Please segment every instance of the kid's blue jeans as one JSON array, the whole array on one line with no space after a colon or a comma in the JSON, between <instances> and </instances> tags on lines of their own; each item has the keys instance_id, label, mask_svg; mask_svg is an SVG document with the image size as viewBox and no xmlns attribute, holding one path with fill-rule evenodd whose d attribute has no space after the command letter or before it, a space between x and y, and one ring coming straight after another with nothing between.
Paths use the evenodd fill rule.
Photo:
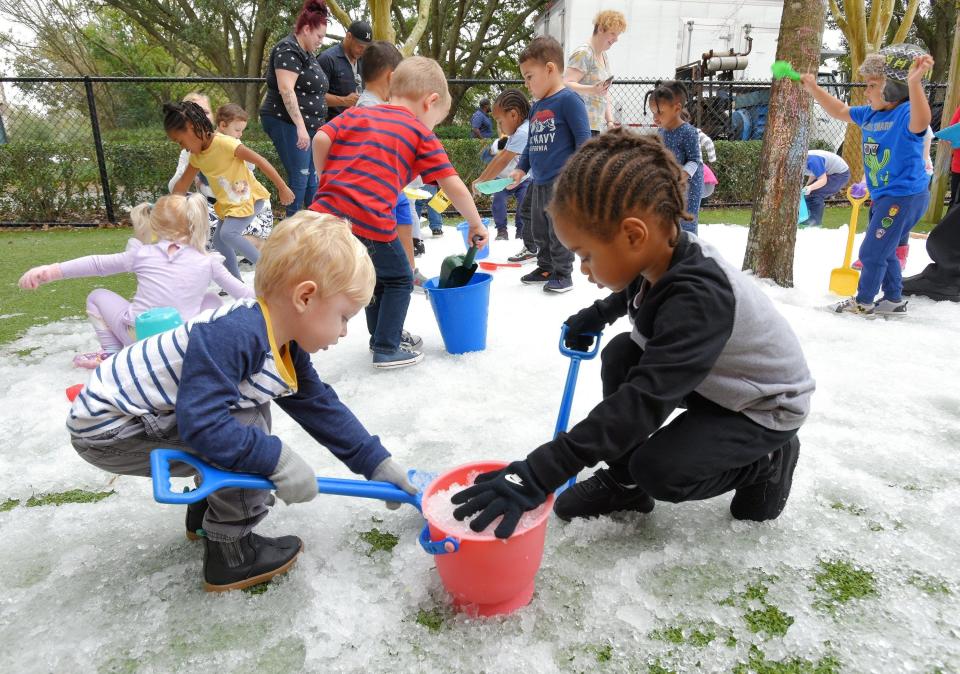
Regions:
<instances>
[{"instance_id":1,"label":"kid's blue jeans","mask_svg":"<svg viewBox=\"0 0 960 674\"><path fill-rule=\"evenodd\" d=\"M863 266L860 277L856 299L862 304L873 304L879 290L883 289L883 299L900 302L902 294L902 275L899 261L896 255L896 249L904 232L909 232L926 210L929 199L929 192L905 196L881 196L874 199L870 211L870 221L865 237L859 250L859 258Z\"/></svg>"},{"instance_id":2,"label":"kid's blue jeans","mask_svg":"<svg viewBox=\"0 0 960 674\"><path fill-rule=\"evenodd\" d=\"M318 179L313 161L311 144L304 151L297 148L297 131L295 125L268 115L261 115L260 120L263 128L273 143L287 174L288 185L295 195L294 201L286 207L286 216L290 216L312 203L318 189ZM311 140L318 129L308 130Z\"/></svg>"},{"instance_id":3,"label":"kid's blue jeans","mask_svg":"<svg viewBox=\"0 0 960 674\"><path fill-rule=\"evenodd\" d=\"M377 353L393 353L399 348L403 326L406 316L413 287L412 272L405 252L399 238L386 243L358 237L368 251L376 272L376 283L371 303L365 309L368 330L371 336L371 348Z\"/></svg>"},{"instance_id":4,"label":"kid's blue jeans","mask_svg":"<svg viewBox=\"0 0 960 674\"><path fill-rule=\"evenodd\" d=\"M507 203L510 196L515 196L517 207L515 218L515 224L517 235L520 236L523 230L524 222L521 212L521 206L530 181L524 181L512 190L503 190L494 194L492 200L492 214L495 225L498 230L506 230L508 225Z\"/></svg>"},{"instance_id":5,"label":"kid's blue jeans","mask_svg":"<svg viewBox=\"0 0 960 674\"><path fill-rule=\"evenodd\" d=\"M425 209L429 226L432 230L441 229L443 224L441 215L427 205L430 199L417 200L415 203L415 212L417 217L421 217ZM423 189L435 195L438 190L436 186L432 185L424 185Z\"/></svg>"},{"instance_id":6,"label":"kid's blue jeans","mask_svg":"<svg viewBox=\"0 0 960 674\"><path fill-rule=\"evenodd\" d=\"M845 186L850 179L850 175L849 171L845 171L837 174L828 175L826 183L821 187L809 193L805 198L809 214L808 220L815 226L821 226L825 207L825 200L835 194Z\"/></svg>"}]
</instances>

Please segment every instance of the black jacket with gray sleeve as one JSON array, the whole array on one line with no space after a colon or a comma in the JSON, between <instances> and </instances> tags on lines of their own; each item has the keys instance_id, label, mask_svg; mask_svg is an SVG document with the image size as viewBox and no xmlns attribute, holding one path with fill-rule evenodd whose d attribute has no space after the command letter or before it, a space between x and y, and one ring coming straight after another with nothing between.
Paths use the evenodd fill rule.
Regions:
<instances>
[{"instance_id":1,"label":"black jacket with gray sleeve","mask_svg":"<svg viewBox=\"0 0 960 674\"><path fill-rule=\"evenodd\" d=\"M713 247L688 233L683 233L665 274L653 286L639 276L627 288L597 302L601 313L610 323L628 313L633 324L631 337L644 351L617 391L603 399L579 424L533 451L526 459L543 487L551 491L582 469L603 460L614 460L636 447L660 426L692 391L773 431L798 429L806 417L815 385L796 335L754 280L725 261Z\"/></svg>"}]
</instances>

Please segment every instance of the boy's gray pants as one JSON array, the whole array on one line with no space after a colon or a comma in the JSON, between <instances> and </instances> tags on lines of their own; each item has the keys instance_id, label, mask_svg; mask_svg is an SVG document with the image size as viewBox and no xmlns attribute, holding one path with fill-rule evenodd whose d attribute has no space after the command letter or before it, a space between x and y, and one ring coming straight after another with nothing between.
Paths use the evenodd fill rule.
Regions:
<instances>
[{"instance_id":1,"label":"boy's gray pants","mask_svg":"<svg viewBox=\"0 0 960 674\"><path fill-rule=\"evenodd\" d=\"M159 448L179 449L202 457L201 453L185 445L179 436L174 413L160 415L147 415L135 418L125 425L94 437L72 437L72 443L81 458L103 470L118 474L150 477L150 451ZM207 497L209 506L203 519L203 529L211 540L222 542L234 541L246 535L265 517L275 498L270 491L229 488L216 491ZM271 421L269 402L256 407L233 411L232 416L243 424L256 426L266 433L270 433ZM194 475L193 469L184 464L172 464L170 471L172 476L187 477Z\"/></svg>"}]
</instances>

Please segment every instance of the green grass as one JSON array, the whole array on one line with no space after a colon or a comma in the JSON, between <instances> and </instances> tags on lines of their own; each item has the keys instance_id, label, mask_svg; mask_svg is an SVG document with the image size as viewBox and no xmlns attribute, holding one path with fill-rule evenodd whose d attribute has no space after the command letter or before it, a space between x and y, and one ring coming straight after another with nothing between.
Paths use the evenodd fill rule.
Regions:
<instances>
[{"instance_id":1,"label":"green grass","mask_svg":"<svg viewBox=\"0 0 960 674\"><path fill-rule=\"evenodd\" d=\"M368 554L379 551L391 552L394 547L398 544L400 538L396 535L388 532L383 532L376 528L361 533L359 538L371 546Z\"/></svg>"},{"instance_id":2,"label":"green grass","mask_svg":"<svg viewBox=\"0 0 960 674\"><path fill-rule=\"evenodd\" d=\"M819 560L820 571L814 576L815 583L824 596L818 599L815 605L823 609L831 610L854 599L866 598L877 594L876 579L871 571L861 568L846 560Z\"/></svg>"},{"instance_id":3,"label":"green grass","mask_svg":"<svg viewBox=\"0 0 960 674\"><path fill-rule=\"evenodd\" d=\"M443 628L445 620L443 612L437 608L428 609L420 609L416 619L416 623L422 625L432 632L438 632Z\"/></svg>"},{"instance_id":4,"label":"green grass","mask_svg":"<svg viewBox=\"0 0 960 674\"><path fill-rule=\"evenodd\" d=\"M90 229L35 231L0 231L0 248L6 261L0 268L0 315L14 315L0 320L0 344L7 343L21 336L28 328L71 317L85 317L85 304L87 293L98 287L108 288L126 297L132 297L136 286L135 277L131 274L58 281L45 285L34 291L22 291L17 285L20 276L31 267L93 254L109 254L122 252L132 232L129 228Z\"/></svg>"},{"instance_id":5,"label":"green grass","mask_svg":"<svg viewBox=\"0 0 960 674\"><path fill-rule=\"evenodd\" d=\"M94 503L104 499L114 494L114 490L102 492L93 492L79 489L31 496L23 506L28 507L57 506L76 503ZM0 503L0 512L5 512L13 509L21 505L21 500L11 498Z\"/></svg>"},{"instance_id":6,"label":"green grass","mask_svg":"<svg viewBox=\"0 0 960 674\"><path fill-rule=\"evenodd\" d=\"M751 208L714 208L704 207L699 214L699 224L733 224L749 226L751 219ZM851 206L844 207L827 207L824 212L823 227L831 229L846 226L849 221ZM858 220L858 232L865 232L868 224L868 212L866 208L862 208ZM932 224L922 222L917 224L913 231L920 232L929 232L932 228Z\"/></svg>"}]
</instances>

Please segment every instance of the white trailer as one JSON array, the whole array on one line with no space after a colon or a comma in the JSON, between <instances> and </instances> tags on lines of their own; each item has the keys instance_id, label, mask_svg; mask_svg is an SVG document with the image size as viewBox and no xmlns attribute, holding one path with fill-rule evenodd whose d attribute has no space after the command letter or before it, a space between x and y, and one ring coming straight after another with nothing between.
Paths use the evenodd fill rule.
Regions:
<instances>
[{"instance_id":1,"label":"white trailer","mask_svg":"<svg viewBox=\"0 0 960 674\"><path fill-rule=\"evenodd\" d=\"M712 50L714 54L749 53L732 73L733 81L769 81L776 54L783 0L553 0L535 21L534 28L536 35L549 34L562 44L566 60L575 49L589 40L593 29L593 19L599 11L610 9L622 12L627 20L627 29L607 53L616 80L639 80L674 79L678 67L702 61L702 56ZM642 131L653 131L652 117L643 105L643 97L650 86L614 85L611 92L615 115L621 123ZM831 119L815 105L812 138L834 150L842 142L844 124ZM733 111L728 128L738 133L751 116L750 111ZM821 77L832 78L832 74L821 72ZM757 108L751 112L755 121Z\"/></svg>"},{"instance_id":2,"label":"white trailer","mask_svg":"<svg viewBox=\"0 0 960 674\"><path fill-rule=\"evenodd\" d=\"M565 57L591 37L594 16L601 10L610 9L622 12L627 20L627 30L607 53L617 79L672 78L676 67L700 60L701 54L713 50L717 52L745 52L749 48L747 37L753 38L747 68L736 72L735 79L770 79L770 67L774 60L783 4L781 0L556 0L535 21L535 34L549 34L558 40L564 48Z\"/></svg>"}]
</instances>

